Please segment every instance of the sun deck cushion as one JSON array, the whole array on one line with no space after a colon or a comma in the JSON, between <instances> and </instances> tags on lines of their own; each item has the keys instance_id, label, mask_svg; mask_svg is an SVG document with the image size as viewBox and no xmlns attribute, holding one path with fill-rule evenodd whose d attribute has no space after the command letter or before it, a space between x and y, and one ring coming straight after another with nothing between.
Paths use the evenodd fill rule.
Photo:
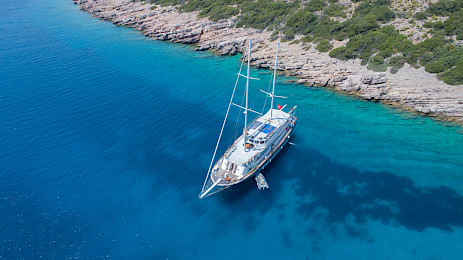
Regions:
<instances>
[{"instance_id":1,"label":"sun deck cushion","mask_svg":"<svg viewBox=\"0 0 463 260\"><path fill-rule=\"evenodd\" d=\"M276 128L275 127L271 125L267 124L265 124L265 125L261 131L263 133L267 134L271 133L272 130Z\"/></svg>"}]
</instances>

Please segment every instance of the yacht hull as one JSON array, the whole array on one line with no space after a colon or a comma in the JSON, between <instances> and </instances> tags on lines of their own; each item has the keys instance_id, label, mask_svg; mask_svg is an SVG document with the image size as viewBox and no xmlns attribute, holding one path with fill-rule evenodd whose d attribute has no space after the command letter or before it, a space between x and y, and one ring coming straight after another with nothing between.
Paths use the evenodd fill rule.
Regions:
<instances>
[{"instance_id":1,"label":"yacht hull","mask_svg":"<svg viewBox=\"0 0 463 260\"><path fill-rule=\"evenodd\" d=\"M274 148L272 149L253 165L250 168L241 178L230 180L228 181L221 177L219 172L222 161L223 157L217 161L213 168L214 169L219 169L219 170L212 172L211 177L214 184L222 188L228 188L232 186L240 183L259 173L263 169L272 161L285 146L289 140L296 124L297 119L294 117L294 123L290 125L290 128L278 138L273 144ZM232 145L229 149L230 149L234 146Z\"/></svg>"}]
</instances>

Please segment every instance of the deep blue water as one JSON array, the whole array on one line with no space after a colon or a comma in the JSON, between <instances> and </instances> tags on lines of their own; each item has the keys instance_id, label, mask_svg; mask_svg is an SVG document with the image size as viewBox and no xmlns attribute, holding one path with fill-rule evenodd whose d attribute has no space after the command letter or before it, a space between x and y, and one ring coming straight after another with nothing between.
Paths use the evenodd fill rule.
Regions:
<instances>
[{"instance_id":1,"label":"deep blue water","mask_svg":"<svg viewBox=\"0 0 463 260\"><path fill-rule=\"evenodd\" d=\"M98 20L81 11L69 0L14 0L0 4L0 184L0 259L103 258L128 259L408 259L463 259L463 129L379 104L367 102L319 88L310 88L292 84L281 75L277 88L278 93L289 97L285 103L298 105L299 121L292 138L294 145L286 147L272 164L264 170L271 189L259 192L253 180L203 200L197 198L203 182L240 63L239 57L219 57L207 52L194 52L190 46L151 41L133 30ZM270 71L252 70L262 81L253 82L251 105L262 107L264 99L257 89L267 89L270 79ZM233 140L233 124L238 122L238 112L234 112L224 140Z\"/></svg>"}]
</instances>

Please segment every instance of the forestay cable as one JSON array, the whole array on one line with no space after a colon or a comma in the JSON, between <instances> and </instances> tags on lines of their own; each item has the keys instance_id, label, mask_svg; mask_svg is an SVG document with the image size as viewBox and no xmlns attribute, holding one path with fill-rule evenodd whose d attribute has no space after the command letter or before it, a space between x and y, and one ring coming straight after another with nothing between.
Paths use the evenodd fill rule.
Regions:
<instances>
[{"instance_id":1,"label":"forestay cable","mask_svg":"<svg viewBox=\"0 0 463 260\"><path fill-rule=\"evenodd\" d=\"M219 136L218 141L215 148L213 155L208 171L206 178L203 185L202 190L203 192L205 187L211 171L212 166L214 162L215 157L222 135L226 122L229 112L233 99L235 92L239 79L243 64L244 64L244 59L243 59L238 75L236 81L233 91L227 110L225 117Z\"/></svg>"}]
</instances>

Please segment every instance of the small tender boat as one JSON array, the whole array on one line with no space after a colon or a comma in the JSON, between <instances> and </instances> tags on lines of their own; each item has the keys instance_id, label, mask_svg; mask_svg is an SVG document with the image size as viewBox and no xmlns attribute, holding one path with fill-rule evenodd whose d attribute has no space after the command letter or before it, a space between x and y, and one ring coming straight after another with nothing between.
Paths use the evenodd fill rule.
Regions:
<instances>
[{"instance_id":1,"label":"small tender boat","mask_svg":"<svg viewBox=\"0 0 463 260\"><path fill-rule=\"evenodd\" d=\"M208 172L201 192L198 198L203 198L242 182L250 177L258 174L278 153L288 141L295 126L297 119L294 115L296 106L291 109L287 112L282 111L286 106L277 105L277 110L273 108L275 97L286 98L274 95L279 44L277 45L272 92L270 93L261 90L271 98L271 106L268 112L264 115L248 108L248 97L249 79L255 79L250 77L251 41L249 41L249 45L247 69L247 75L243 75L239 72L237 76L246 78L245 107L233 103L234 90L220 134ZM245 119L243 133L226 151L224 155L213 165L214 160L231 104L237 106L244 110ZM269 187L261 173L255 178L259 187ZM260 114L255 120L248 124L247 121L248 112Z\"/></svg>"}]
</instances>

